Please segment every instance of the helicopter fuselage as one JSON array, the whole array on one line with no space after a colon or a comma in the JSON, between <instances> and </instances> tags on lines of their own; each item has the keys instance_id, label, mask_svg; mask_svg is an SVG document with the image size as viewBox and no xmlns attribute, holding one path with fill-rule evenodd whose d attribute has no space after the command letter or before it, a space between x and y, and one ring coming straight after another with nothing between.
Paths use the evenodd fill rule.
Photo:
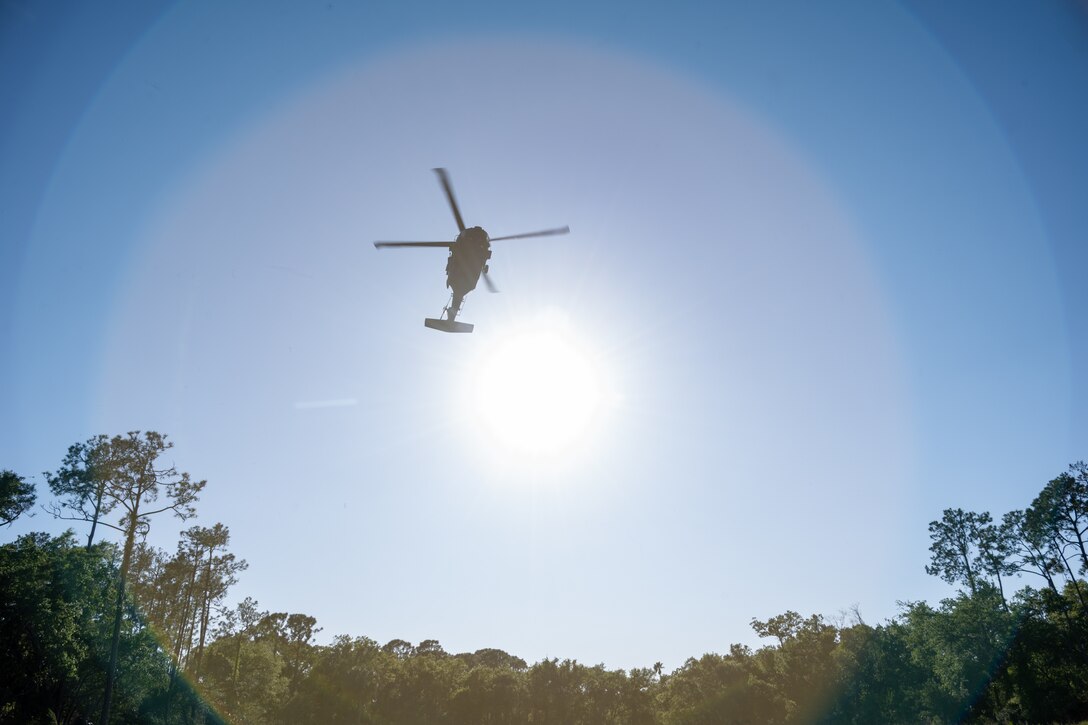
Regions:
<instances>
[{"instance_id":1,"label":"helicopter fuselage","mask_svg":"<svg viewBox=\"0 0 1088 725\"><path fill-rule=\"evenodd\" d=\"M456 241L451 247L446 267L447 279L447 287L451 289L455 298L461 298L476 288L482 274L486 271L487 263L491 256L490 241L486 232L480 226L467 228L459 234ZM461 305L455 304L452 309L458 309Z\"/></svg>"}]
</instances>

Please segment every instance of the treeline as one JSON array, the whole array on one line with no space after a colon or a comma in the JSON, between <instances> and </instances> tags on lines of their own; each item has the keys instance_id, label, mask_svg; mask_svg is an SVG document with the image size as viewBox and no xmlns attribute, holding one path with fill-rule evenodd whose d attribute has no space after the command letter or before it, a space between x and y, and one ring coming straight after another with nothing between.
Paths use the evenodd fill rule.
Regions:
<instances>
[{"instance_id":1,"label":"treeline","mask_svg":"<svg viewBox=\"0 0 1088 725\"><path fill-rule=\"evenodd\" d=\"M229 529L221 524L188 527L172 553L147 545L146 536L158 513L190 518L203 483L158 462L171 443L156 433L97 438L72 446L57 472L45 475L55 501L46 509L60 517L86 522L87 540L35 532L0 547L0 723L166 723L601 724L1069 722L1088 720L1088 466L1079 462L1046 485L1028 507L999 517L951 508L930 525L931 557L926 571L960 587L957 595L933 606L923 602L904 603L898 616L883 624L867 625L857 613L846 622L788 612L751 624L756 633L772 642L757 649L734 644L725 654L706 654L667 674L660 663L624 671L553 658L530 664L498 649L448 654L437 641L378 643L365 637L338 636L328 645L316 645L317 621L306 614L264 611L249 597L231 608L225 599L247 564L230 552ZM0 473L0 522L9 523L34 505L35 487L11 471ZM118 530L120 543L94 540L102 526ZM1013 577L1026 575L1039 583L1013 592Z\"/></svg>"}]
</instances>

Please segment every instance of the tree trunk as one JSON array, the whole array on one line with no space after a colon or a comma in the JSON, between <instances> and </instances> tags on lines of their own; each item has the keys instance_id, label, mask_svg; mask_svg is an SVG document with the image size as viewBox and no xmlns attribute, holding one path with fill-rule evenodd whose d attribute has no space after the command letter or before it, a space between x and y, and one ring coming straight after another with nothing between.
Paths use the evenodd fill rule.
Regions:
<instances>
[{"instance_id":1,"label":"tree trunk","mask_svg":"<svg viewBox=\"0 0 1088 725\"><path fill-rule=\"evenodd\" d=\"M105 487L101 481L98 486L94 514L92 520L92 525L88 537L87 550L89 551L91 548L96 529L97 524L100 514L103 494Z\"/></svg>"},{"instance_id":2,"label":"tree trunk","mask_svg":"<svg viewBox=\"0 0 1088 725\"><path fill-rule=\"evenodd\" d=\"M960 552L964 562L967 579L971 594L973 598L977 592L976 581L974 572L971 566L970 560L968 555L969 553L966 546L961 547Z\"/></svg>"},{"instance_id":3,"label":"tree trunk","mask_svg":"<svg viewBox=\"0 0 1088 725\"><path fill-rule=\"evenodd\" d=\"M996 573L996 577L999 587L999 592L1002 599L1003 607L1007 613L1009 609L1007 602L1004 592L1002 580L1000 573Z\"/></svg>"},{"instance_id":4,"label":"tree trunk","mask_svg":"<svg viewBox=\"0 0 1088 725\"><path fill-rule=\"evenodd\" d=\"M212 564L215 547L209 547L208 558L205 570L205 585L202 600L199 639L193 676L195 681L199 680L202 664L202 660L206 639L207 630L210 622L210 608L212 573Z\"/></svg>"},{"instance_id":5,"label":"tree trunk","mask_svg":"<svg viewBox=\"0 0 1088 725\"><path fill-rule=\"evenodd\" d=\"M1073 520L1073 529L1076 536L1078 545L1082 559L1081 570L1088 570L1088 553L1082 533L1078 526L1079 523L1075 517Z\"/></svg>"},{"instance_id":6,"label":"tree trunk","mask_svg":"<svg viewBox=\"0 0 1088 725\"><path fill-rule=\"evenodd\" d=\"M172 663L169 682L164 710L164 719L169 723L170 706L173 698L182 656L182 652L186 631L189 630L191 639L191 607L195 585L196 569L194 565L186 595L186 601L179 622L179 628L174 643Z\"/></svg>"},{"instance_id":7,"label":"tree trunk","mask_svg":"<svg viewBox=\"0 0 1088 725\"><path fill-rule=\"evenodd\" d=\"M231 682L231 690L232 694L231 705L231 710L236 713L239 700L239 693L238 680L240 673L240 664L241 652L243 641L243 635L240 631L237 637L237 645Z\"/></svg>"},{"instance_id":8,"label":"tree trunk","mask_svg":"<svg viewBox=\"0 0 1088 725\"><path fill-rule=\"evenodd\" d=\"M1082 608L1086 606L1084 595L1081 589L1077 578L1063 552L1059 549L1058 551L1067 571L1071 582Z\"/></svg>"},{"instance_id":9,"label":"tree trunk","mask_svg":"<svg viewBox=\"0 0 1088 725\"><path fill-rule=\"evenodd\" d=\"M138 520L136 512L130 515L130 522L126 535L125 547L120 570L117 602L111 642L109 665L107 671L101 718L102 725L108 725L117 663L121 623L125 599L126 580L134 546L135 533Z\"/></svg>"}]
</instances>

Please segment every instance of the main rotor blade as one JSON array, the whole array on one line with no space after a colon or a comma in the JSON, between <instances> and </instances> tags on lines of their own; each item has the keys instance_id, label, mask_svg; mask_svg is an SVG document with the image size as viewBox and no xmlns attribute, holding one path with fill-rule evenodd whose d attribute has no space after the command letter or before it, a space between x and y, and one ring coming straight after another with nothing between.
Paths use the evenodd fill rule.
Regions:
<instances>
[{"instance_id":1,"label":"main rotor blade","mask_svg":"<svg viewBox=\"0 0 1088 725\"><path fill-rule=\"evenodd\" d=\"M496 241L546 236L567 234L570 230L568 226L550 229L520 234L497 237L491 237L490 241Z\"/></svg>"},{"instance_id":2,"label":"main rotor blade","mask_svg":"<svg viewBox=\"0 0 1088 725\"><path fill-rule=\"evenodd\" d=\"M465 231L465 226L453 193L451 183L445 168L435 168L434 171L438 174L440 182L443 188L455 218L459 231Z\"/></svg>"},{"instance_id":3,"label":"main rotor blade","mask_svg":"<svg viewBox=\"0 0 1088 725\"><path fill-rule=\"evenodd\" d=\"M492 280L488 273L484 272L483 275L484 280L489 292L493 293L497 293L499 291Z\"/></svg>"},{"instance_id":4,"label":"main rotor blade","mask_svg":"<svg viewBox=\"0 0 1088 725\"><path fill-rule=\"evenodd\" d=\"M397 247L438 247L451 248L454 242L408 241L404 242L384 241L377 241L373 243L376 248Z\"/></svg>"}]
</instances>

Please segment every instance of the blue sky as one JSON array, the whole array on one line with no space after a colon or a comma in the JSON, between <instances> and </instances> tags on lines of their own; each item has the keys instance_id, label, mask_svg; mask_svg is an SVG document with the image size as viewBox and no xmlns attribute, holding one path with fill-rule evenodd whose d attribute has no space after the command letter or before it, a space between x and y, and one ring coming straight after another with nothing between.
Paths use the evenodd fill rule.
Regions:
<instances>
[{"instance_id":1,"label":"blue sky","mask_svg":"<svg viewBox=\"0 0 1088 725\"><path fill-rule=\"evenodd\" d=\"M720 4L487 4L120 3L64 9L10 1L0 13L0 186L0 464L31 476L56 467L68 445L96 434L155 428L174 438L177 465L209 481L198 523L225 522L251 567L236 589L271 609L309 612L331 633L441 640L452 651L498 646L531 660L551 655L630 668L755 641L746 623L791 609L832 615L855 604L870 622L894 615L897 600L937 599L950 591L924 574L928 522L949 506L999 512L1026 505L1045 481L1085 454L1086 266L1088 123L1088 25L1080 5L997 3ZM608 404L576 455L549 463L500 457L463 395L495 346L527 325L560 325L605 372ZM464 314L478 329L471 337L441 336L419 324L445 303L440 252L375 252L371 239L448 237L454 225L429 168L448 166L467 222L503 234L570 223L571 236L497 245L492 268L503 294L472 294ZM177 522L157 521L152 539L172 548ZM41 514L6 534L57 525Z\"/></svg>"}]
</instances>

